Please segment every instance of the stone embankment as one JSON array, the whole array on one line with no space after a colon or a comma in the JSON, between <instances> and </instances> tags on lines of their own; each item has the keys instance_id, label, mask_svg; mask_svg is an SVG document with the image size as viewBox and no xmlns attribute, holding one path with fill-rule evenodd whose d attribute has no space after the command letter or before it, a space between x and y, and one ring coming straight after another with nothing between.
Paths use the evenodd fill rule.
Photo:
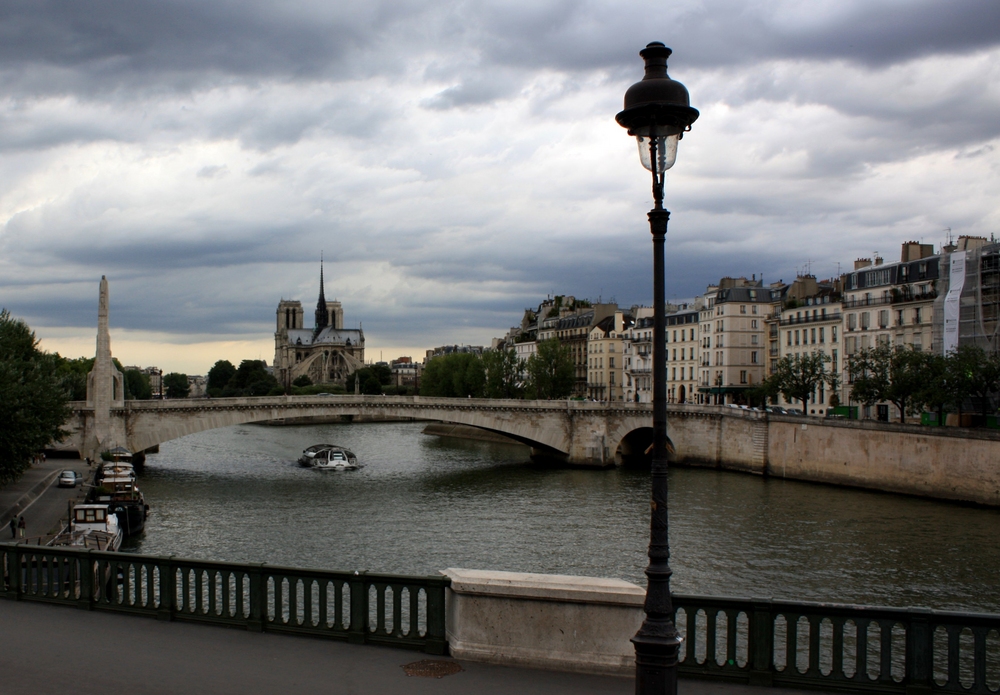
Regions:
<instances>
[{"instance_id":1,"label":"stone embankment","mask_svg":"<svg viewBox=\"0 0 1000 695\"><path fill-rule=\"evenodd\" d=\"M782 478L863 488L1000 507L1000 433L988 430L834 420L772 415L747 411L719 414L717 408L671 408L668 430L680 464L734 470Z\"/></svg>"}]
</instances>

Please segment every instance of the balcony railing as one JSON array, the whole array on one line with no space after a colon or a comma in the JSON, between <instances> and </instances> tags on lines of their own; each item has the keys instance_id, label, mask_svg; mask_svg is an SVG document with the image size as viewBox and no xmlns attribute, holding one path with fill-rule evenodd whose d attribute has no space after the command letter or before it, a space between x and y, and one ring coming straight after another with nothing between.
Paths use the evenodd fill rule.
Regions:
<instances>
[{"instance_id":1,"label":"balcony railing","mask_svg":"<svg viewBox=\"0 0 1000 695\"><path fill-rule=\"evenodd\" d=\"M868 299L862 298L851 300L845 300L841 303L843 308L853 308L891 304L925 301L936 299L938 295L937 291L931 291L924 293L910 293L895 291L887 297L873 297Z\"/></svg>"},{"instance_id":2,"label":"balcony railing","mask_svg":"<svg viewBox=\"0 0 1000 695\"><path fill-rule=\"evenodd\" d=\"M8 598L66 604L89 609L149 615L159 618L236 626L252 630L323 636L358 643L373 643L417 649L434 654L446 653L445 614L445 590L451 580L440 576L417 577L361 572L337 572L287 568L262 564L238 564L42 546L0 544L0 591Z\"/></svg>"},{"instance_id":3,"label":"balcony railing","mask_svg":"<svg viewBox=\"0 0 1000 695\"><path fill-rule=\"evenodd\" d=\"M783 326L830 321L840 321L842 317L841 312L832 312L828 314L816 316L807 315L800 317L792 316L782 319L779 324Z\"/></svg>"}]
</instances>

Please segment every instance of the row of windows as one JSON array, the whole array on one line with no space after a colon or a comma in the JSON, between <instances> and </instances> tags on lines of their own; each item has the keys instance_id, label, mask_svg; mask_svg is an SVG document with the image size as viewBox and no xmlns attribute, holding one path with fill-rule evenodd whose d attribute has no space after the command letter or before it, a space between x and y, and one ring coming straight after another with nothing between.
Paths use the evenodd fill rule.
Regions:
<instances>
[{"instance_id":1,"label":"row of windows","mask_svg":"<svg viewBox=\"0 0 1000 695\"><path fill-rule=\"evenodd\" d=\"M792 346L794 341L794 345L807 344L825 344L825 327L818 328L790 330L786 331L787 346ZM830 326L831 337L831 343L838 343L838 331L836 326Z\"/></svg>"}]
</instances>

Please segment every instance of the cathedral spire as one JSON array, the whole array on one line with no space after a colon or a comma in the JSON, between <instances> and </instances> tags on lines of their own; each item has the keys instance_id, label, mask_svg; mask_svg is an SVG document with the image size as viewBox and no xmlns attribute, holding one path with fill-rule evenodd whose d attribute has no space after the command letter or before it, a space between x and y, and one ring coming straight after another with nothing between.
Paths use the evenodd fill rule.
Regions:
<instances>
[{"instance_id":1,"label":"cathedral spire","mask_svg":"<svg viewBox=\"0 0 1000 695\"><path fill-rule=\"evenodd\" d=\"M321 330L329 325L328 318L328 314L324 290L323 262L322 253L321 254L320 281L320 290L315 315L315 326L314 333L318 334Z\"/></svg>"}]
</instances>

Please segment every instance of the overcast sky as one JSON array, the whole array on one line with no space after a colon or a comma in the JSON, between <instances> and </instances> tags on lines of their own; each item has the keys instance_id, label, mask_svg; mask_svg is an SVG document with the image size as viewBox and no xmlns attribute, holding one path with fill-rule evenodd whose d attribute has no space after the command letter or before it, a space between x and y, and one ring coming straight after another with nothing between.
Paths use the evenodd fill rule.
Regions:
<instances>
[{"instance_id":1,"label":"overcast sky","mask_svg":"<svg viewBox=\"0 0 1000 695\"><path fill-rule=\"evenodd\" d=\"M668 177L667 297L691 297L725 274L789 280L808 267L821 279L874 252L897 261L901 242L912 239L940 245L949 226L957 234L1000 235L1000 3L995 0L618 1L293 0L288 2L96 0L6 0L0 4L0 305L31 324L47 348L68 356L93 355L99 277L110 278L113 353L126 363L203 374L216 359L272 358L275 309L280 298L302 299L310 320L317 296L320 252L326 259L326 296L344 302L345 326L365 328L369 360L413 353L444 343L489 343L550 292L643 305L651 302L651 252L645 214L651 204L648 174L639 165L635 144L613 120L627 87L643 75L638 50L654 39L671 46L670 75L686 84L700 115Z\"/></svg>"}]
</instances>

